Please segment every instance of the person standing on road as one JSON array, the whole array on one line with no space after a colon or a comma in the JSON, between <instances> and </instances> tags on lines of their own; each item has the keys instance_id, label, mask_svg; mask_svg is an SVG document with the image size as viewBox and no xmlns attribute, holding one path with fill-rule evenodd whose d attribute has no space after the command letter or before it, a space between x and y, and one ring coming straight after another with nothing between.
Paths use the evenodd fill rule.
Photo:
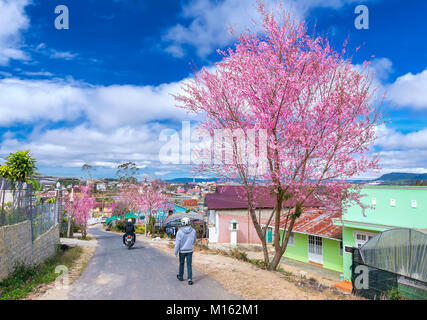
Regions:
<instances>
[{"instance_id":1,"label":"person standing on road","mask_svg":"<svg viewBox=\"0 0 427 320\"><path fill-rule=\"evenodd\" d=\"M188 284L191 285L193 284L192 277L192 256L193 252L194 244L196 240L196 233L194 229L189 225L190 221L189 217L184 217L181 221L182 227L177 231L174 253L176 257L179 253L179 273L177 277L178 280L183 281L184 267L184 263L187 259L187 266Z\"/></svg>"}]
</instances>

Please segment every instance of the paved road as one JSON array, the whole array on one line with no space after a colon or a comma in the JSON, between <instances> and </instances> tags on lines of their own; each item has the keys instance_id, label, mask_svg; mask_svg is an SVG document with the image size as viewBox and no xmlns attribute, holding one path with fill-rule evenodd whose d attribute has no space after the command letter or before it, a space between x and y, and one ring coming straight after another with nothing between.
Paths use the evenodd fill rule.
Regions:
<instances>
[{"instance_id":1,"label":"paved road","mask_svg":"<svg viewBox=\"0 0 427 320\"><path fill-rule=\"evenodd\" d=\"M93 257L80 277L73 283L68 294L68 299L126 299L170 299L174 300L199 299L213 300L220 299L240 299L240 297L230 294L216 281L193 269L193 279L194 283L191 287L186 281L181 282L176 279L178 264L178 259L149 246L146 242L137 241L134 247L130 251L123 245L121 235L103 231L98 227L89 230L91 234L95 235L98 241L98 246ZM186 279L186 270L183 278Z\"/></svg>"}]
</instances>

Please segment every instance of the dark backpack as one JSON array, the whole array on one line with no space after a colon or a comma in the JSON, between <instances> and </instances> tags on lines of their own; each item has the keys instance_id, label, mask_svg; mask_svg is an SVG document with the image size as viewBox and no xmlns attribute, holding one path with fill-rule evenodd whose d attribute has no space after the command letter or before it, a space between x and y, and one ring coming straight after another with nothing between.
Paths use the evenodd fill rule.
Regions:
<instances>
[{"instance_id":1,"label":"dark backpack","mask_svg":"<svg viewBox=\"0 0 427 320\"><path fill-rule=\"evenodd\" d=\"M134 225L132 223L128 222L125 226L125 232L128 234L130 234L134 232Z\"/></svg>"}]
</instances>

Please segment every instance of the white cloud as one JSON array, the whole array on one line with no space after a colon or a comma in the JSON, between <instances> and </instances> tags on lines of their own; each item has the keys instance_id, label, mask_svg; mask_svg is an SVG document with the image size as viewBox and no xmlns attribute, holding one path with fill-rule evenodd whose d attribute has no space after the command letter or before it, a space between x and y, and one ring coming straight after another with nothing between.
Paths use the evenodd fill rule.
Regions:
<instances>
[{"instance_id":1,"label":"white cloud","mask_svg":"<svg viewBox=\"0 0 427 320\"><path fill-rule=\"evenodd\" d=\"M120 162L133 161L142 169L155 166L159 172L170 171L170 168L163 168L159 161L159 150L163 143L159 141L159 133L182 120L190 118L184 110L175 107L175 103L171 93L177 93L180 87L179 83L162 84L158 86L133 86L129 85L95 86L70 79L30 80L8 78L0 80L0 125L5 127L23 124L34 130L23 139L8 131L1 137L0 156L4 156L19 149L30 149L41 165L47 167L81 167L84 163L107 168L115 168ZM46 129L48 122L63 123L59 129Z\"/></svg>"},{"instance_id":2,"label":"white cloud","mask_svg":"<svg viewBox=\"0 0 427 320\"><path fill-rule=\"evenodd\" d=\"M0 125L6 126L18 123L36 123L41 120L60 121L66 119L73 120L79 116L86 100L86 98L81 89L69 84L61 82L28 80L22 80L10 78L0 80Z\"/></svg>"},{"instance_id":3,"label":"white cloud","mask_svg":"<svg viewBox=\"0 0 427 320\"><path fill-rule=\"evenodd\" d=\"M156 171L153 173L157 176L163 176L168 174L172 172L170 171Z\"/></svg>"},{"instance_id":4,"label":"white cloud","mask_svg":"<svg viewBox=\"0 0 427 320\"><path fill-rule=\"evenodd\" d=\"M228 27L232 26L238 34L250 27L254 27L251 21L252 18L259 23L259 16L256 11L257 6L255 0L244 1L240 0L225 0L221 1L199 0L192 0L183 5L182 12L182 17L191 20L188 25L177 24L171 27L163 36L163 41L167 43L165 51L176 57L182 57L184 54L184 46L190 46L195 47L199 56L204 57L211 53L218 48L222 47L231 43L233 38L228 31ZM298 17L303 17L311 9L315 7L324 7L338 9L349 3L361 2L358 0L287 0L282 2L285 8L291 8L296 13ZM275 0L265 0L266 7L272 7L281 1Z\"/></svg>"},{"instance_id":5,"label":"white cloud","mask_svg":"<svg viewBox=\"0 0 427 320\"><path fill-rule=\"evenodd\" d=\"M427 109L427 68L425 70L417 74L408 73L404 75L397 78L395 82L387 87L387 99L395 103L400 106L406 106L411 107L417 109Z\"/></svg>"},{"instance_id":6,"label":"white cloud","mask_svg":"<svg viewBox=\"0 0 427 320\"><path fill-rule=\"evenodd\" d=\"M156 86L148 86L116 85L105 87L97 87L87 93L89 102L86 112L91 122L96 122L98 126L111 128L120 125L144 123L152 121L172 120L182 120L187 117L184 110L175 107L175 103L171 93L178 93L180 86L178 82L175 83L163 84Z\"/></svg>"},{"instance_id":7,"label":"white cloud","mask_svg":"<svg viewBox=\"0 0 427 320\"><path fill-rule=\"evenodd\" d=\"M427 128L417 131L410 132L406 134L403 134L400 132L383 127L378 134L380 137L376 144L381 147L385 150L391 150L395 149L404 150L424 149L427 150Z\"/></svg>"},{"instance_id":8,"label":"white cloud","mask_svg":"<svg viewBox=\"0 0 427 320\"><path fill-rule=\"evenodd\" d=\"M382 57L384 58L377 58L372 61L371 66L375 73L375 78L382 81L386 80L393 71L392 63L390 59L386 58Z\"/></svg>"},{"instance_id":9,"label":"white cloud","mask_svg":"<svg viewBox=\"0 0 427 320\"><path fill-rule=\"evenodd\" d=\"M78 55L77 53L73 53L69 51L59 51L50 47L49 49L45 43L41 43L33 50L39 53L47 56L53 59L58 59L71 60L75 59Z\"/></svg>"},{"instance_id":10,"label":"white cloud","mask_svg":"<svg viewBox=\"0 0 427 320\"><path fill-rule=\"evenodd\" d=\"M40 121L62 121L71 122L79 118L83 117L95 127L107 129L113 129L126 125L136 125L153 121L172 120L176 121L187 118L185 111L175 107L175 103L171 93L177 93L180 87L179 83L162 84L158 86L136 86L128 85L92 86L78 81L58 79L44 80L24 80L13 78L0 79L0 125L9 126L18 123L34 124Z\"/></svg>"},{"instance_id":11,"label":"white cloud","mask_svg":"<svg viewBox=\"0 0 427 320\"><path fill-rule=\"evenodd\" d=\"M38 76L51 77L54 75L51 73L46 71L42 71L32 72L26 71L24 72L20 72L24 75L31 76Z\"/></svg>"},{"instance_id":12,"label":"white cloud","mask_svg":"<svg viewBox=\"0 0 427 320\"><path fill-rule=\"evenodd\" d=\"M25 30L29 27L29 20L25 13L24 9L30 2L30 0L0 0L0 65L7 65L11 59L20 60L28 60L29 58L27 54L21 49L22 44L21 41L21 32Z\"/></svg>"},{"instance_id":13,"label":"white cloud","mask_svg":"<svg viewBox=\"0 0 427 320\"><path fill-rule=\"evenodd\" d=\"M418 173L427 172L427 164L425 159L427 159L427 128L417 131L410 132L405 134L385 126L386 125L382 125L377 128L377 135L378 139L375 145L381 149L380 154L380 173L373 173L364 175L359 178L375 178L382 174L393 172L401 172Z\"/></svg>"},{"instance_id":14,"label":"white cloud","mask_svg":"<svg viewBox=\"0 0 427 320\"><path fill-rule=\"evenodd\" d=\"M22 141L14 138L4 139L0 149L0 154L5 155L18 149L30 149L33 155L37 158L40 165L49 166L80 167L85 163L100 167L114 168L123 161L133 161L142 168L146 167L147 161L158 161L158 153L159 147L158 132L165 127L155 124L153 125L144 125L132 127L124 127L104 132L86 125L82 125L72 128L64 128L48 130L44 132L35 132L28 137L28 141Z\"/></svg>"}]
</instances>

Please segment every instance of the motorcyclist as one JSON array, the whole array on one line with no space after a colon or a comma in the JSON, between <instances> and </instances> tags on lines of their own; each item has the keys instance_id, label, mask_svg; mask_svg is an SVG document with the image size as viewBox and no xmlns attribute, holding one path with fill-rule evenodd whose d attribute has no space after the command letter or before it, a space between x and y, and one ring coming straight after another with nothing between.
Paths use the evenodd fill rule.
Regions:
<instances>
[{"instance_id":1,"label":"motorcyclist","mask_svg":"<svg viewBox=\"0 0 427 320\"><path fill-rule=\"evenodd\" d=\"M125 245L125 239L127 235L132 235L133 241L134 244L136 240L135 229L133 222L132 224L132 219L129 218L126 225L125 226L125 234L123 236L123 242Z\"/></svg>"}]
</instances>

